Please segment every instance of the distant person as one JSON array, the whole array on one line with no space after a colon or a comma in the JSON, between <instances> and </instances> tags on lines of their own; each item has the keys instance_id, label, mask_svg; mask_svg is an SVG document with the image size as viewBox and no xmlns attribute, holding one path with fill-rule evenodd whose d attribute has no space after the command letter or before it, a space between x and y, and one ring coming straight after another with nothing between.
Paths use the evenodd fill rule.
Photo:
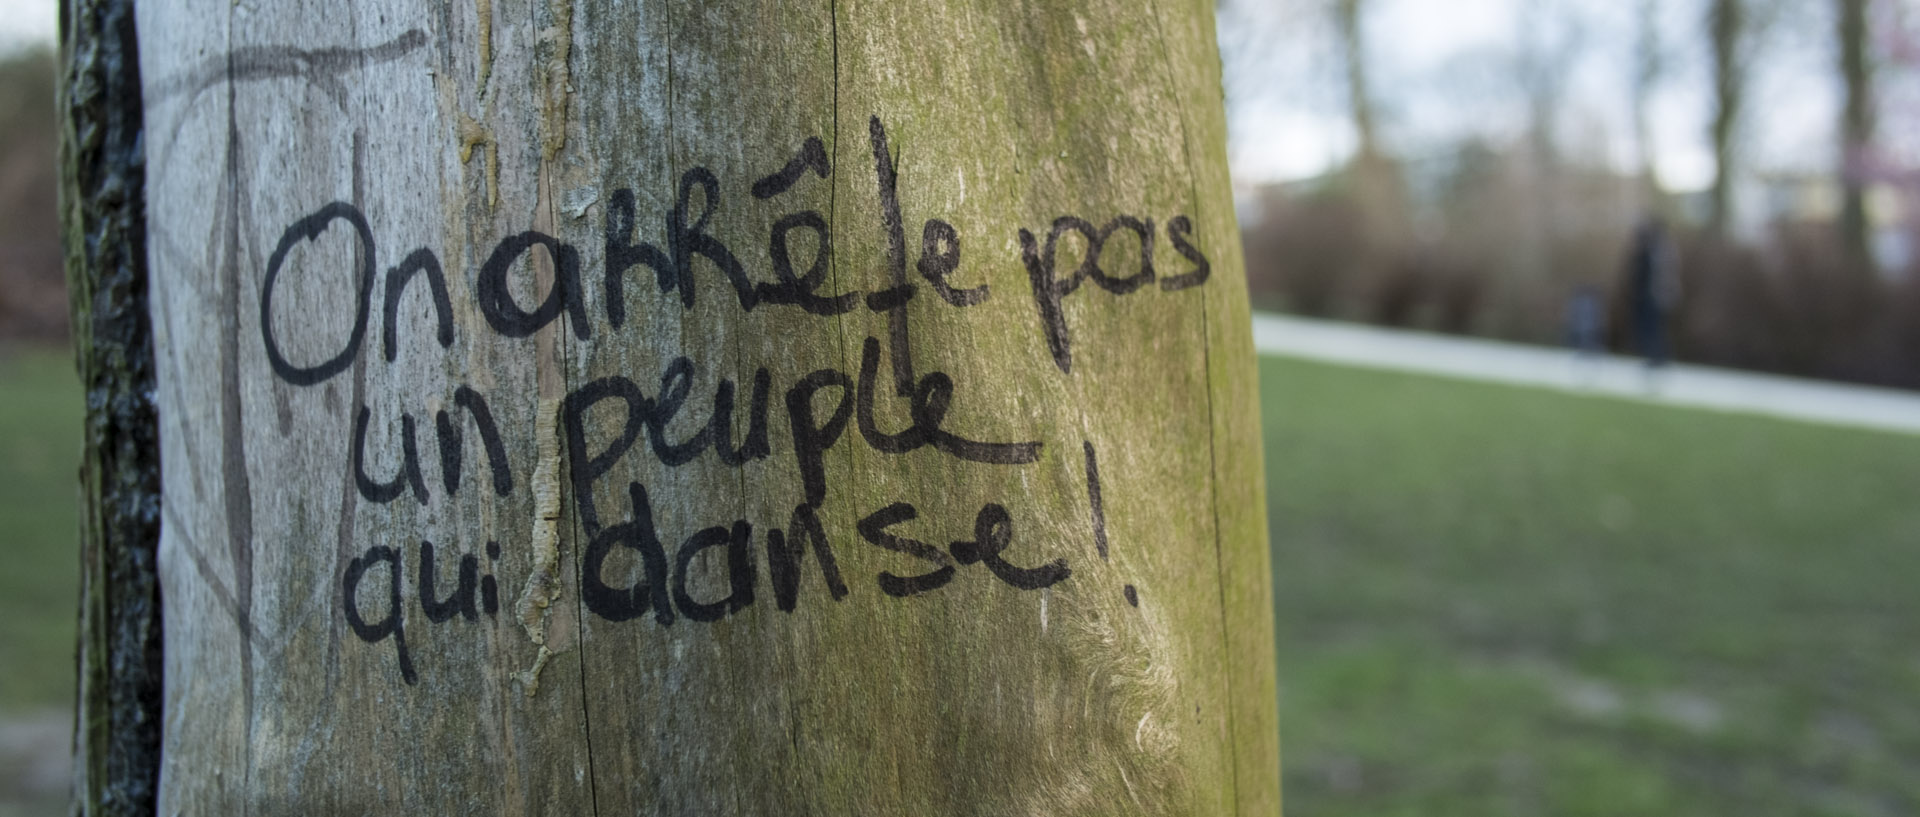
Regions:
<instances>
[{"instance_id":1,"label":"distant person","mask_svg":"<svg viewBox=\"0 0 1920 817\"><path fill-rule=\"evenodd\" d=\"M1585 386L1590 384L1598 369L1604 344L1603 334L1606 322L1606 307L1601 295L1600 288L1590 283L1581 283L1569 294L1564 315L1565 341L1573 353L1571 371L1575 384Z\"/></svg>"},{"instance_id":2,"label":"distant person","mask_svg":"<svg viewBox=\"0 0 1920 817\"><path fill-rule=\"evenodd\" d=\"M1661 368L1670 361L1671 352L1667 329L1670 314L1679 302L1680 292L1676 253L1663 224L1658 218L1649 216L1636 227L1627 265L1627 294L1635 348L1645 358L1649 369Z\"/></svg>"},{"instance_id":3,"label":"distant person","mask_svg":"<svg viewBox=\"0 0 1920 817\"><path fill-rule=\"evenodd\" d=\"M1578 285L1569 298L1565 316L1566 342L1579 359L1589 359L1599 356L1603 343L1603 331L1605 322L1604 305L1598 286L1588 283Z\"/></svg>"}]
</instances>

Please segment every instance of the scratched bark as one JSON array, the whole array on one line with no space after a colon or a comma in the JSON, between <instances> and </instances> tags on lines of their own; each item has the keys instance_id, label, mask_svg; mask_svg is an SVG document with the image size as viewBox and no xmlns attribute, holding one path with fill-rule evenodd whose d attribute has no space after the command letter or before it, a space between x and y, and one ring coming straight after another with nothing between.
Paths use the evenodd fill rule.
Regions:
<instances>
[{"instance_id":1,"label":"scratched bark","mask_svg":"<svg viewBox=\"0 0 1920 817\"><path fill-rule=\"evenodd\" d=\"M132 4L123 0L73 0L62 9L62 52L66 69L61 82L63 191L62 202L77 365L88 396L80 490L84 500L80 544L82 566L73 786L77 814L134 815L154 813L161 734L162 642L157 555L160 495L153 339L148 311L149 271L145 262L145 209L140 90Z\"/></svg>"},{"instance_id":2,"label":"scratched bark","mask_svg":"<svg viewBox=\"0 0 1920 817\"><path fill-rule=\"evenodd\" d=\"M160 547L166 671L162 813L1277 814L1279 788L1265 518L1245 284L1227 177L1211 2L1141 4L761 0L681 6L606 0L251 4L198 0L139 8L165 512ZM1032 276L1059 217L1077 216L1097 231L1124 215L1098 255L1104 274L1061 299L1062 350L1051 348ZM776 255L804 277L820 256L818 296L858 293L831 316L776 301ZM811 482L793 430L798 398L818 429L847 412ZM444 336L427 276L395 277L422 248L445 270L450 336ZM458 611L462 558L498 590L493 610ZM498 430L510 486L495 483L471 396L481 396ZM932 428L968 441L1041 444L1036 456L966 457ZM672 444L698 439L730 380L734 420L672 465ZM1056 278L1072 279L1091 242L1070 228L1059 236ZM488 260L529 230L545 236L505 265L505 294L489 284ZM622 398L583 402L618 377L634 384L642 423L629 428ZM886 577L940 573L945 585L903 597L885 592ZM766 457L753 457L756 377L767 371ZM1058 563L1071 573L1027 584L997 573ZM761 287L735 291L716 246ZM356 422L365 416L363 480L355 478ZM456 438L462 464L455 482L441 442ZM656 274L689 257L691 283ZM1097 460L1103 539L1088 484ZM398 318L389 356L384 316L393 297ZM754 189L799 156L798 175ZM1144 250L1158 277L1135 287ZM657 531L661 564L638 542ZM823 568L830 551L845 592Z\"/></svg>"}]
</instances>

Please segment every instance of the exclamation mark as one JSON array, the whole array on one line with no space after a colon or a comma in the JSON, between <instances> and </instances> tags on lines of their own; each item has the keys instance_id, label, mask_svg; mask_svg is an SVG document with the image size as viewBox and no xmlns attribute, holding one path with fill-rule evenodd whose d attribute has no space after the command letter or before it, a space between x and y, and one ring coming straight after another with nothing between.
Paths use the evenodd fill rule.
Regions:
<instances>
[{"instance_id":1,"label":"exclamation mark","mask_svg":"<svg viewBox=\"0 0 1920 817\"><path fill-rule=\"evenodd\" d=\"M1090 441L1083 440L1087 486L1091 511L1091 518L1096 548L1103 561L1109 561L1108 541L1096 452ZM1137 589L1132 585L1128 584L1123 587L1123 593L1129 604L1135 607L1139 606Z\"/></svg>"}]
</instances>

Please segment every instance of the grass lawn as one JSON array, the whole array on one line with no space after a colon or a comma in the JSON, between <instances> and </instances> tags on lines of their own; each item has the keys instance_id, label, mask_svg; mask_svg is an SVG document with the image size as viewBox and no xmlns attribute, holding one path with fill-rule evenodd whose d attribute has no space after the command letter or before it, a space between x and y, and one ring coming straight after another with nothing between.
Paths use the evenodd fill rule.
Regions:
<instances>
[{"instance_id":1,"label":"grass lawn","mask_svg":"<svg viewBox=\"0 0 1920 817\"><path fill-rule=\"evenodd\" d=\"M1291 815L1867 815L1920 813L1920 545L1920 439L1519 389L1269 359L1262 364L1279 638L1285 793ZM0 716L71 703L79 396L66 351L0 351L0 602Z\"/></svg>"},{"instance_id":2,"label":"grass lawn","mask_svg":"<svg viewBox=\"0 0 1920 817\"><path fill-rule=\"evenodd\" d=\"M70 351L64 348L0 346L0 552L5 555L0 567L0 716L73 705L74 641L78 576L78 470L83 402Z\"/></svg>"},{"instance_id":3,"label":"grass lawn","mask_svg":"<svg viewBox=\"0 0 1920 817\"><path fill-rule=\"evenodd\" d=\"M1293 815L1869 815L1920 812L1920 439L1284 360L1261 366L1279 640L1285 797Z\"/></svg>"}]
</instances>

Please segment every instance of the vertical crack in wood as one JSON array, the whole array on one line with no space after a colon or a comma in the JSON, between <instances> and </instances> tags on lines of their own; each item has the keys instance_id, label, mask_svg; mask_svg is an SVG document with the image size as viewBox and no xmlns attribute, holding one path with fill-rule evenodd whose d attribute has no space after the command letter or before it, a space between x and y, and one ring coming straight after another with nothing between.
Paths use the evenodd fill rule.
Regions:
<instances>
[{"instance_id":1,"label":"vertical crack in wood","mask_svg":"<svg viewBox=\"0 0 1920 817\"><path fill-rule=\"evenodd\" d=\"M1230 661L1233 654L1229 631L1231 621L1227 595L1228 583L1224 562L1219 495L1217 420L1215 402L1216 386L1213 379L1211 318L1207 295L1202 292L1200 299L1203 362L1206 387L1209 478L1207 482L1212 521L1216 567L1216 590L1219 599L1221 655ZM1159 8L1155 6L1148 9L1168 84L1168 92L1177 107L1182 149L1186 167L1190 201L1195 208L1196 217L1201 203L1194 164L1194 150L1187 122L1187 105L1177 92L1179 84ZM1226 742L1230 772L1228 779L1232 786L1228 800L1234 804L1236 813L1240 812L1239 746L1231 734L1235 720L1234 707L1237 701L1234 688L1234 674L1227 663L1219 667L1224 689L1225 719L1229 733Z\"/></svg>"},{"instance_id":2,"label":"vertical crack in wood","mask_svg":"<svg viewBox=\"0 0 1920 817\"><path fill-rule=\"evenodd\" d=\"M251 481L248 473L240 379L238 341L242 310L238 294L241 285L239 220L242 208L241 143L235 115L236 90L231 77L233 51L229 50L228 59L226 145L221 194L221 214L214 227L219 248L212 251L221 280L219 314L224 330L218 347L220 394L221 473L220 490L230 568L234 580L235 622L242 637L238 643L243 716L245 725L247 761L243 779L250 787L254 725L255 657L251 637L254 629L252 612L254 537Z\"/></svg>"},{"instance_id":3,"label":"vertical crack in wood","mask_svg":"<svg viewBox=\"0 0 1920 817\"><path fill-rule=\"evenodd\" d=\"M493 57L492 40L492 0L475 0L475 10L477 25L476 47L478 68L478 79L476 95L485 99L492 70Z\"/></svg>"},{"instance_id":4,"label":"vertical crack in wood","mask_svg":"<svg viewBox=\"0 0 1920 817\"><path fill-rule=\"evenodd\" d=\"M544 92L541 104L542 155L544 159L550 161L556 157L567 141L566 129L570 98L572 92L569 60L572 46L572 0L552 0L550 7L552 25L539 29L538 40L547 50L547 58L543 66Z\"/></svg>"},{"instance_id":5,"label":"vertical crack in wood","mask_svg":"<svg viewBox=\"0 0 1920 817\"><path fill-rule=\"evenodd\" d=\"M536 421L536 445L538 453L531 488L535 509L532 537L532 567L515 608L516 618L529 640L539 647L534 665L519 674L530 698L537 696L541 673L552 654L546 642L546 627L552 603L560 597L558 525L561 517L560 458L557 422L558 400L542 398L539 402L539 411Z\"/></svg>"},{"instance_id":6,"label":"vertical crack in wood","mask_svg":"<svg viewBox=\"0 0 1920 817\"><path fill-rule=\"evenodd\" d=\"M834 179L829 183L828 228L829 241L838 241L838 200L839 176L842 165L839 160L840 128L840 91L841 79L838 32L838 0L829 0L829 15L833 73L831 94L833 143L829 150L831 158L829 164ZM836 335L839 367L842 371L850 369L853 358L846 335L846 321L833 321ZM840 271L842 254L836 253L830 257L828 272L833 292L845 292ZM858 477L855 447L846 445L845 454L850 482Z\"/></svg>"}]
</instances>

